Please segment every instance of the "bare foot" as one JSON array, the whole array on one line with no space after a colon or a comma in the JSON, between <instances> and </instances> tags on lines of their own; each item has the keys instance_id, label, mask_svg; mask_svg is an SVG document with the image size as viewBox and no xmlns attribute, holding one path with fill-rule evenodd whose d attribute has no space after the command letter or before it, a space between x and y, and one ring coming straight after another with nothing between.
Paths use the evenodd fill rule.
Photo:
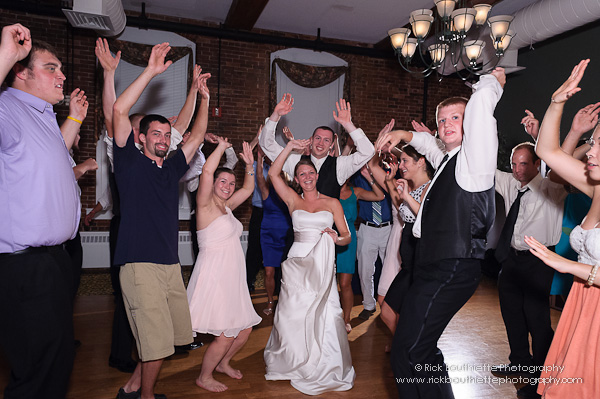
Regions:
<instances>
[{"instance_id":1,"label":"bare foot","mask_svg":"<svg viewBox=\"0 0 600 399\"><path fill-rule=\"evenodd\" d=\"M200 376L195 382L197 386L212 392L222 392L228 389L229 388L225 385L217 381L214 378L210 377L205 379L201 379Z\"/></svg>"},{"instance_id":2,"label":"bare foot","mask_svg":"<svg viewBox=\"0 0 600 399\"><path fill-rule=\"evenodd\" d=\"M227 375L232 378L237 379L242 379L243 375L240 370L234 369L228 364L226 365L219 364L215 369L215 371L226 374Z\"/></svg>"}]
</instances>

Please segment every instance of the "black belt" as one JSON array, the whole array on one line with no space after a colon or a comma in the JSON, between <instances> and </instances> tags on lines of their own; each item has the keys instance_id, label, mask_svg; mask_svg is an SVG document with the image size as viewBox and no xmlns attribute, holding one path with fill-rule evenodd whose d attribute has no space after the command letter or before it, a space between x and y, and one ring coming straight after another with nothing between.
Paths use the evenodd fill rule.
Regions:
<instances>
[{"instance_id":1,"label":"black belt","mask_svg":"<svg viewBox=\"0 0 600 399\"><path fill-rule=\"evenodd\" d=\"M378 225L374 223L367 221L360 222L366 225L372 227L380 228L385 227L389 225L392 225L392 221L382 222L382 223Z\"/></svg>"},{"instance_id":2,"label":"black belt","mask_svg":"<svg viewBox=\"0 0 600 399\"><path fill-rule=\"evenodd\" d=\"M65 249L63 244L58 244L60 245L49 246L33 247L29 247L22 250L17 251L10 253L0 253L0 259L5 259L10 257L35 254L44 253L61 250Z\"/></svg>"},{"instance_id":3,"label":"black belt","mask_svg":"<svg viewBox=\"0 0 600 399\"><path fill-rule=\"evenodd\" d=\"M514 255L519 256L529 256L527 255L535 256L528 250L518 250L511 247L510 250ZM546 247L553 252L555 252L555 246Z\"/></svg>"}]
</instances>

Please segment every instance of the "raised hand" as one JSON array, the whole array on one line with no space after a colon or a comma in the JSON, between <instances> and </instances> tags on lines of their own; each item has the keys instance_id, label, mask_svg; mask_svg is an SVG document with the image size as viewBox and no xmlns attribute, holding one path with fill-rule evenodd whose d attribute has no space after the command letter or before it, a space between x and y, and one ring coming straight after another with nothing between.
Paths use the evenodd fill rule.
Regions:
<instances>
[{"instance_id":1,"label":"raised hand","mask_svg":"<svg viewBox=\"0 0 600 399\"><path fill-rule=\"evenodd\" d=\"M80 121L82 121L86 118L89 104L86 96L84 91L77 88L70 94L69 112L69 116L70 116Z\"/></svg>"},{"instance_id":2,"label":"raised hand","mask_svg":"<svg viewBox=\"0 0 600 399\"><path fill-rule=\"evenodd\" d=\"M340 99L336 104L337 113L336 115L336 111L333 111L333 116L334 120L342 125L351 122L351 108L350 103L345 101L344 99Z\"/></svg>"},{"instance_id":3,"label":"raised hand","mask_svg":"<svg viewBox=\"0 0 600 399\"><path fill-rule=\"evenodd\" d=\"M378 134L378 138L382 136L384 134L388 133L393 130L393 128L395 124L395 119L392 118L389 123L384 126Z\"/></svg>"},{"instance_id":4,"label":"raised hand","mask_svg":"<svg viewBox=\"0 0 600 399\"><path fill-rule=\"evenodd\" d=\"M209 100L210 98L210 94L209 90L207 86L207 80L211 77L211 73L207 73L203 74L199 74L198 79L193 83L197 84L197 88L201 96L204 100ZM200 73L202 71L201 67L200 69Z\"/></svg>"},{"instance_id":5,"label":"raised hand","mask_svg":"<svg viewBox=\"0 0 600 399\"><path fill-rule=\"evenodd\" d=\"M155 76L160 74L167 70L167 68L173 63L170 60L165 62L165 58L171 48L168 42L158 44L153 47L148 63L147 69Z\"/></svg>"},{"instance_id":6,"label":"raised hand","mask_svg":"<svg viewBox=\"0 0 600 399\"><path fill-rule=\"evenodd\" d=\"M424 123L415 121L416 120L412 120L411 124L415 132L426 132L432 135L434 135L434 132L429 129Z\"/></svg>"},{"instance_id":7,"label":"raised hand","mask_svg":"<svg viewBox=\"0 0 600 399\"><path fill-rule=\"evenodd\" d=\"M214 135L218 144L218 146L222 147L225 149L229 148L233 145L230 143L229 143L227 138L222 138L224 137Z\"/></svg>"},{"instance_id":8,"label":"raised hand","mask_svg":"<svg viewBox=\"0 0 600 399\"><path fill-rule=\"evenodd\" d=\"M552 95L551 100L554 103L563 103L567 101L567 100L582 89L578 86L590 61L588 58L579 62L573 69L569 77Z\"/></svg>"},{"instance_id":9,"label":"raised hand","mask_svg":"<svg viewBox=\"0 0 600 399\"><path fill-rule=\"evenodd\" d=\"M29 29L18 23L13 25L5 26L2 30L1 36L0 53L4 60L9 60L13 64L25 58L29 53L32 46L31 35Z\"/></svg>"},{"instance_id":10,"label":"raised hand","mask_svg":"<svg viewBox=\"0 0 600 399\"><path fill-rule=\"evenodd\" d=\"M522 118L520 123L523 125L526 132L528 134L535 140L537 140L540 125L539 120L535 118L533 113L529 110L525 110L526 116Z\"/></svg>"},{"instance_id":11,"label":"raised hand","mask_svg":"<svg viewBox=\"0 0 600 399\"><path fill-rule=\"evenodd\" d=\"M360 169L360 172L363 177L369 181L373 180L371 173L366 164Z\"/></svg>"},{"instance_id":12,"label":"raised hand","mask_svg":"<svg viewBox=\"0 0 600 399\"><path fill-rule=\"evenodd\" d=\"M309 148L310 144L310 140L306 139L302 140L298 140L294 139L295 140L292 140L287 143L287 147L291 148L291 150L296 152L303 153L304 153L307 148Z\"/></svg>"},{"instance_id":13,"label":"raised hand","mask_svg":"<svg viewBox=\"0 0 600 399\"><path fill-rule=\"evenodd\" d=\"M405 200L410 194L409 195L410 190L409 188L408 181L404 179L401 178L396 180L397 190L401 198L401 199Z\"/></svg>"},{"instance_id":14,"label":"raised hand","mask_svg":"<svg viewBox=\"0 0 600 399\"><path fill-rule=\"evenodd\" d=\"M294 136L289 128L290 127L285 126L282 131L283 134L287 140L294 140Z\"/></svg>"},{"instance_id":15,"label":"raised hand","mask_svg":"<svg viewBox=\"0 0 600 399\"><path fill-rule=\"evenodd\" d=\"M282 99L276 106L273 112L275 114L279 117L283 116L287 114L293 110L294 99L293 98L290 93L285 93Z\"/></svg>"},{"instance_id":16,"label":"raised hand","mask_svg":"<svg viewBox=\"0 0 600 399\"><path fill-rule=\"evenodd\" d=\"M390 152L401 140L400 134L394 134L399 131L394 132L390 132L382 134L376 141L375 146L376 151L383 152Z\"/></svg>"},{"instance_id":17,"label":"raised hand","mask_svg":"<svg viewBox=\"0 0 600 399\"><path fill-rule=\"evenodd\" d=\"M205 136L205 140L210 143L214 144L218 144L218 136L217 136L212 133L206 133Z\"/></svg>"},{"instance_id":18,"label":"raised hand","mask_svg":"<svg viewBox=\"0 0 600 399\"><path fill-rule=\"evenodd\" d=\"M598 122L600 110L600 102L593 104L591 104L579 110L576 114L572 122L571 129L574 133L576 133L580 136L594 128Z\"/></svg>"},{"instance_id":19,"label":"raised hand","mask_svg":"<svg viewBox=\"0 0 600 399\"><path fill-rule=\"evenodd\" d=\"M506 83L506 76L504 68L500 67L496 67L489 73L497 79L503 89Z\"/></svg>"},{"instance_id":20,"label":"raised hand","mask_svg":"<svg viewBox=\"0 0 600 399\"><path fill-rule=\"evenodd\" d=\"M385 179L388 180L393 180L395 177L399 167L399 165L397 162L393 162L389 163L386 162L389 168L386 172ZM394 158L396 157L392 155Z\"/></svg>"},{"instance_id":21,"label":"raised hand","mask_svg":"<svg viewBox=\"0 0 600 399\"><path fill-rule=\"evenodd\" d=\"M254 159L252 149L248 142L243 142L242 144L243 148L243 152L239 153L240 158L244 161L246 165L252 165L254 161Z\"/></svg>"},{"instance_id":22,"label":"raised hand","mask_svg":"<svg viewBox=\"0 0 600 399\"><path fill-rule=\"evenodd\" d=\"M111 53L107 40L99 37L96 41L95 53L101 65L105 72L115 71L119 63L121 56L121 51L118 51L114 57Z\"/></svg>"}]
</instances>

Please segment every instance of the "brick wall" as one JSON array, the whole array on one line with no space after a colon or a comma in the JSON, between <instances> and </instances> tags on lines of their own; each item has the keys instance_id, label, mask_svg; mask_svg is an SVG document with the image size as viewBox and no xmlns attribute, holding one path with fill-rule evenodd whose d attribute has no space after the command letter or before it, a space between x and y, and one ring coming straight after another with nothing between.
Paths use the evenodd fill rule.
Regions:
<instances>
[{"instance_id":1,"label":"brick wall","mask_svg":"<svg viewBox=\"0 0 600 399\"><path fill-rule=\"evenodd\" d=\"M223 117L210 119L207 131L229 137L235 148L241 148L241 140L249 141L256 133L257 128L269 114L269 57L271 52L281 50L282 46L227 40L221 40L221 72L220 101ZM354 123L365 131L373 141L380 129L392 118L396 118L396 127L409 129L411 119L421 120L423 96L423 78L403 72L395 59L379 59L362 56L334 53L350 64L351 99ZM86 91L90 105L86 121L82 127L80 149L75 158L78 163L90 157L95 157L95 145L99 131L101 110L100 95L101 82L96 78L94 48L96 36L93 31L72 28L64 19L52 18L4 10L0 10L0 24L4 26L18 21L31 29L33 37L48 41L58 49L67 77L66 94L79 87ZM217 105L218 38L184 34L186 38L195 42L197 46L197 62L205 71L214 74L208 85L211 90L211 108ZM434 110L439 101L453 95L468 95L469 91L460 80L445 77L441 82L429 78L427 117L429 126L433 127ZM92 174L80 180L83 209L95 206L95 178ZM249 201L236 210L235 215L247 226L251 208ZM58 105L54 108L58 112L59 124L68 114L67 107ZM89 229L96 230L108 230L108 222L98 221ZM198 23L194 21L152 15L151 18L165 19L175 22ZM181 222L181 229L189 229L188 222ZM356 43L337 41L344 44L357 45Z\"/></svg>"}]
</instances>

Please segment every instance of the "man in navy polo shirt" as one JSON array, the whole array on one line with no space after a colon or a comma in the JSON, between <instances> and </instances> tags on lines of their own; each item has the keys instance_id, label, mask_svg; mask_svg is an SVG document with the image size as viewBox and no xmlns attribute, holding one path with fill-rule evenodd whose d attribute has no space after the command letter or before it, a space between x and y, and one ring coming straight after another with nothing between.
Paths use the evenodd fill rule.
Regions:
<instances>
[{"instance_id":1,"label":"man in navy polo shirt","mask_svg":"<svg viewBox=\"0 0 600 399\"><path fill-rule=\"evenodd\" d=\"M190 138L172 157L165 159L171 143L171 125L167 119L159 115L147 115L140 122L140 140L143 145L143 155L135 146L129 112L151 80L166 70L172 62L164 60L171 47L167 42L153 47L147 67L137 79L124 91L114 104L113 122L114 132L114 171L120 197L121 221L115 253L115 264L123 264L120 274L121 285L127 314L136 342L139 356L141 360L129 381L119 391L118 398L154 398L154 386L164 358L174 353L173 345L186 345L193 341L186 291L182 281L178 255L178 182L188 169L188 165L203 140L207 125L209 93L205 83L211 74L202 74L197 84L202 98Z\"/></svg>"}]
</instances>

